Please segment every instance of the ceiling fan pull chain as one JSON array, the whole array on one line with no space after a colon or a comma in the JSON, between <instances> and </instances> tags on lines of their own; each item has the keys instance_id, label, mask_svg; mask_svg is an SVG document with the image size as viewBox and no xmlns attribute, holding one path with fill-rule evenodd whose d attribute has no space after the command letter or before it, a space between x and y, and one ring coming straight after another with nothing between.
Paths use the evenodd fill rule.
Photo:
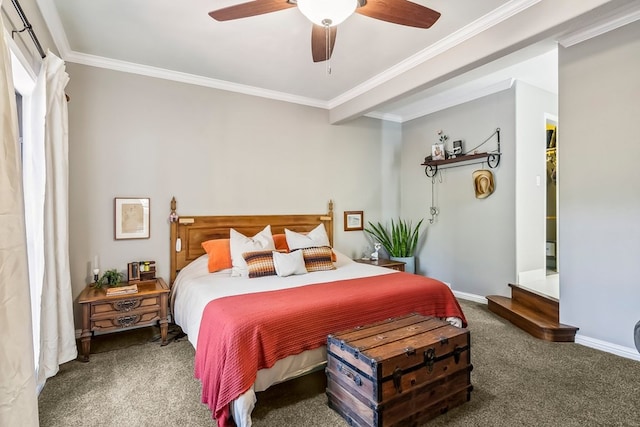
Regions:
<instances>
[{"instance_id":1,"label":"ceiling fan pull chain","mask_svg":"<svg viewBox=\"0 0 640 427\"><path fill-rule=\"evenodd\" d=\"M331 62L330 53L330 31L331 33L329 21L325 23L326 45L326 54L325 58L327 59L327 74L331 76L331 67L330 60Z\"/></svg>"}]
</instances>

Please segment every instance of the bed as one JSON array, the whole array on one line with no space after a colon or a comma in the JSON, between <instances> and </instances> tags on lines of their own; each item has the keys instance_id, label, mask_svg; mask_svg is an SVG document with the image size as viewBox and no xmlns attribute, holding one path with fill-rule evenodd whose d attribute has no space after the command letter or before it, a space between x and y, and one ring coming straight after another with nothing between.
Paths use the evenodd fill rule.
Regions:
<instances>
[{"instance_id":1,"label":"bed","mask_svg":"<svg viewBox=\"0 0 640 427\"><path fill-rule=\"evenodd\" d=\"M328 212L319 214L213 216L178 216L173 198L170 219L171 232L170 271L172 316L196 350L195 374L202 384L202 401L209 406L220 427L236 424L243 427L251 425L251 414L256 402L256 392L263 391L272 385L322 368L326 362L326 336L331 333L410 312L445 318L457 326L466 326L466 320L458 303L448 287L440 281L371 265L356 263L333 247L333 203L329 202ZM267 229L280 247L242 253L252 277L234 276L235 266L209 272L213 253L207 243L219 243L238 235L255 237L265 234ZM262 274L265 265L253 262L253 255L261 262L267 257L276 260L303 259L309 273L284 275ZM295 238L315 238L320 229L328 244L295 249ZM293 249L281 244L284 236Z\"/></svg>"}]
</instances>

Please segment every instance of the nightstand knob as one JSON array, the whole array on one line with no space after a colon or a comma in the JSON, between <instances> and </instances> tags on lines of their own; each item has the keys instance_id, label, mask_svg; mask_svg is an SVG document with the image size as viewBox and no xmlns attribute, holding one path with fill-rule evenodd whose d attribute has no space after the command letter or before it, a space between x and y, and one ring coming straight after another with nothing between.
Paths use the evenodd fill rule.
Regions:
<instances>
[{"instance_id":1,"label":"nightstand knob","mask_svg":"<svg viewBox=\"0 0 640 427\"><path fill-rule=\"evenodd\" d=\"M118 311L130 311L133 309L138 307L140 303L140 299L133 299L131 300L123 300L114 302L113 305L114 309Z\"/></svg>"},{"instance_id":2,"label":"nightstand knob","mask_svg":"<svg viewBox=\"0 0 640 427\"><path fill-rule=\"evenodd\" d=\"M139 316L137 315L129 315L131 316L126 316L120 317L116 319L117 323L122 327L129 327L137 323Z\"/></svg>"}]
</instances>

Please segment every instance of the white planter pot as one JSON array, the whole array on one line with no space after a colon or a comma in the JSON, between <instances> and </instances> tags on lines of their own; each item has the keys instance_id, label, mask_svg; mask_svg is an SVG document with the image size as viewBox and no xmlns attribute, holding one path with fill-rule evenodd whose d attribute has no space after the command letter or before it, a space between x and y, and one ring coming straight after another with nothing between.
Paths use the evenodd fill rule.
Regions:
<instances>
[{"instance_id":1,"label":"white planter pot","mask_svg":"<svg viewBox=\"0 0 640 427\"><path fill-rule=\"evenodd\" d=\"M415 274L415 258L414 256L410 257L395 257L391 256L390 259L396 261L400 261L405 263L405 267L404 271L410 273Z\"/></svg>"}]
</instances>

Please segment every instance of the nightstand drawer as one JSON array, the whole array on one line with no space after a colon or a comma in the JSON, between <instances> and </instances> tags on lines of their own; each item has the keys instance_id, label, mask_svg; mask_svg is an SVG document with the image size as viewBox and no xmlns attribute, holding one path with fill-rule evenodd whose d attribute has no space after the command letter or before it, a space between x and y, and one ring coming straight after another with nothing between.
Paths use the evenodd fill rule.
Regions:
<instances>
[{"instance_id":1,"label":"nightstand drawer","mask_svg":"<svg viewBox=\"0 0 640 427\"><path fill-rule=\"evenodd\" d=\"M91 316L113 313L128 312L133 310L154 308L158 309L161 303L160 296L150 296L144 297L125 298L112 301L99 302L91 304Z\"/></svg>"},{"instance_id":2,"label":"nightstand drawer","mask_svg":"<svg viewBox=\"0 0 640 427\"><path fill-rule=\"evenodd\" d=\"M136 312L118 313L118 314L107 318L92 320L91 330L96 331L103 331L130 327L140 325L140 326L158 321L160 318L158 310L147 312Z\"/></svg>"}]
</instances>

